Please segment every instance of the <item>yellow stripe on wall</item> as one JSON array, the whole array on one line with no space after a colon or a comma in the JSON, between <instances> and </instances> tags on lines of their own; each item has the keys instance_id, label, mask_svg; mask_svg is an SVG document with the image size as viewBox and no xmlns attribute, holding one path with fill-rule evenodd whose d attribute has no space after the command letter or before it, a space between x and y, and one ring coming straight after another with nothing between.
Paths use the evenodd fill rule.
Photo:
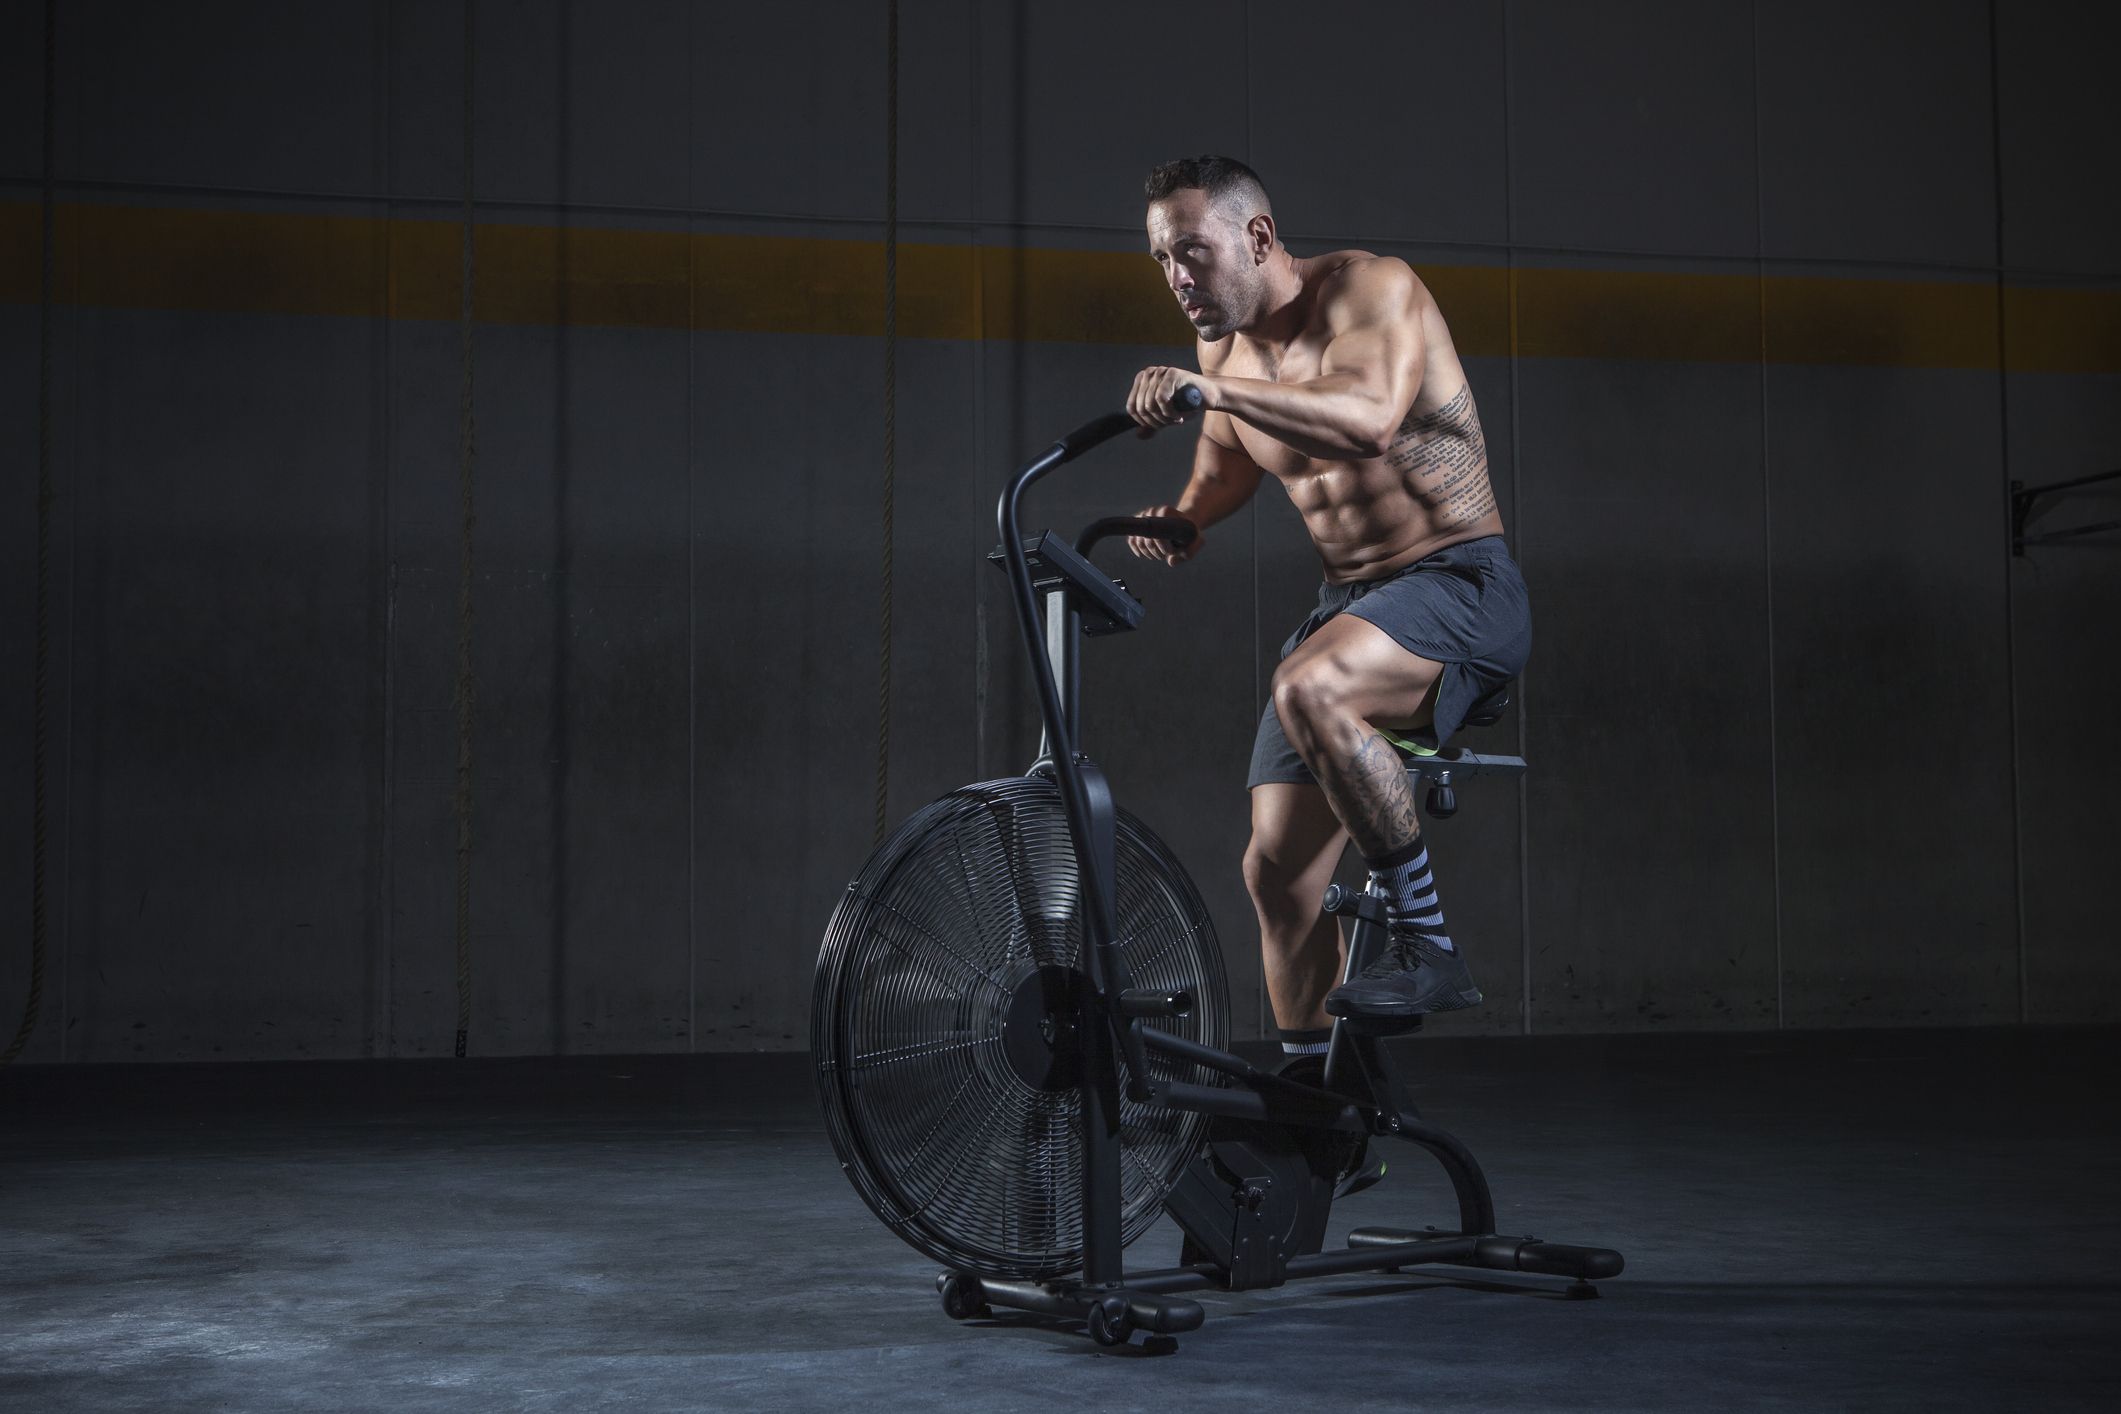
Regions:
<instances>
[{"instance_id":1,"label":"yellow stripe on wall","mask_svg":"<svg viewBox=\"0 0 2121 1414\"><path fill-rule=\"evenodd\" d=\"M1422 265L1464 354L1507 356L1514 280L1519 354L1530 357L1838 364L1919 368L1995 369L1997 358L1995 287L1979 282ZM459 225L448 221L67 203L58 207L55 280L62 303L94 307L454 320L459 308ZM883 246L872 241L487 223L477 227L477 317L495 323L876 336L883 330ZM906 243L900 247L898 326L903 337L1187 346L1192 340L1145 255L1121 252ZM2121 291L2011 285L2004 293L2009 368L2029 371L2121 373ZM0 203L0 300L20 304L39 298L39 207Z\"/></svg>"},{"instance_id":2,"label":"yellow stripe on wall","mask_svg":"<svg viewBox=\"0 0 2121 1414\"><path fill-rule=\"evenodd\" d=\"M1761 356L1759 283L1752 276L1540 269L1517 271L1519 354L1528 357L1597 357L1710 361L1757 361Z\"/></svg>"},{"instance_id":3,"label":"yellow stripe on wall","mask_svg":"<svg viewBox=\"0 0 2121 1414\"><path fill-rule=\"evenodd\" d=\"M2008 366L2015 371L2113 373L2121 370L2121 292L2012 285L2004 290L2005 317L2008 334Z\"/></svg>"}]
</instances>

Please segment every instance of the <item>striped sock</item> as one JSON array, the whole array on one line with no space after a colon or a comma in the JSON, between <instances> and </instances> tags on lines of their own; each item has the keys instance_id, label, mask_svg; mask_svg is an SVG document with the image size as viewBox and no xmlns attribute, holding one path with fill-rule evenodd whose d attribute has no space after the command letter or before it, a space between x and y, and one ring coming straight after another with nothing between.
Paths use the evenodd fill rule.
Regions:
<instances>
[{"instance_id":1,"label":"striped sock","mask_svg":"<svg viewBox=\"0 0 2121 1414\"><path fill-rule=\"evenodd\" d=\"M1418 933L1447 953L1456 949L1445 931L1444 919L1430 866L1429 855L1419 831L1407 845L1379 859L1365 859L1370 871L1378 880L1386 901L1390 926L1395 933Z\"/></svg>"},{"instance_id":2,"label":"striped sock","mask_svg":"<svg viewBox=\"0 0 2121 1414\"><path fill-rule=\"evenodd\" d=\"M1331 1028L1311 1029L1299 1029L1277 1028L1283 1053L1290 1056L1305 1055L1322 1055L1328 1051L1331 1035Z\"/></svg>"}]
</instances>

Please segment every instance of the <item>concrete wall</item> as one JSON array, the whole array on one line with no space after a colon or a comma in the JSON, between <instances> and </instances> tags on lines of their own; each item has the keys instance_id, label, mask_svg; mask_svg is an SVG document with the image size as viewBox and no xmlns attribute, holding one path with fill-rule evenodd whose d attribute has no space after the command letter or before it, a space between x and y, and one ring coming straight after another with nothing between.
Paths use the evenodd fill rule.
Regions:
<instances>
[{"instance_id":1,"label":"concrete wall","mask_svg":"<svg viewBox=\"0 0 2121 1414\"><path fill-rule=\"evenodd\" d=\"M1260 167L1299 253L1352 244L1406 256L1432 280L1463 344L1539 629L1520 712L1488 735L1536 764L1523 791L1467 790L1462 815L1432 828L1445 904L1491 999L1448 1029L1489 1032L2106 1020L2121 1014L2106 858L2121 749L2112 726L2121 558L2088 542L2009 555L2007 488L2121 466L2121 202L2109 181L2121 144L2101 6L1913 2L1321 4L1299 26L1248 3L1178 36L1125 5L904 0L899 197L905 242L1003 256L1014 281L910 284L898 357L891 813L1025 763L1036 734L1001 579L982 563L1002 474L1021 454L1118 399L1136 367L1183 357L1176 318L1113 312L1091 339L1033 318L1039 252L1137 252L1140 173L1171 154L1234 151ZM430 4L142 6L62 0L56 50L60 297L53 319L52 959L30 1061L445 1054L455 1026L453 785L461 355L452 289L414 276L452 268L463 170L463 14ZM884 5L810 0L767 7L479 2L473 107L479 223L513 243L480 248L472 1051L490 1053L802 1047L815 943L873 830L884 380L873 282L836 294L825 256L869 270L884 208ZM1285 496L1270 488L1182 572L1130 572L1152 611L1145 633L1092 646L1087 737L1127 801L1189 861L1221 931L1243 1035L1263 1017L1252 918L1238 881L1246 752L1275 647L1309 604L1318 567ZM27 921L43 31L33 5L1 19L0 435L9 505L0 527L0 899ZM1059 526L1174 494L1186 449L1169 441L1118 446L1042 498ZM167 221L225 221L250 256L189 264ZM0 1032L20 1015L29 949L20 925L0 952ZM726 269L733 236L772 253L736 316ZM648 276L596 265L611 241L682 253ZM2111 486L2043 518L2110 519ZM330 249L330 288L287 241Z\"/></svg>"}]
</instances>

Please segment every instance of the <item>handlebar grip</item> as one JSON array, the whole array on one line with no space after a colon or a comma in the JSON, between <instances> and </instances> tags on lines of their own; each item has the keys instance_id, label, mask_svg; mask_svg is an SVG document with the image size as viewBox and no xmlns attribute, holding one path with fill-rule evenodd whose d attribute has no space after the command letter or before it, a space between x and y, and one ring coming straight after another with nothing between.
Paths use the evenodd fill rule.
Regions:
<instances>
[{"instance_id":1,"label":"handlebar grip","mask_svg":"<svg viewBox=\"0 0 2121 1414\"><path fill-rule=\"evenodd\" d=\"M1182 549L1191 544L1198 533L1194 523L1175 517L1142 517L1134 518L1138 528L1127 532L1169 542L1174 548Z\"/></svg>"},{"instance_id":2,"label":"handlebar grip","mask_svg":"<svg viewBox=\"0 0 2121 1414\"><path fill-rule=\"evenodd\" d=\"M1136 427L1133 419L1124 412L1105 415L1079 426L1062 437L1058 444L1063 451L1062 460L1071 460L1098 445Z\"/></svg>"},{"instance_id":3,"label":"handlebar grip","mask_svg":"<svg viewBox=\"0 0 2121 1414\"><path fill-rule=\"evenodd\" d=\"M1107 517L1094 522L1078 535L1074 547L1077 553L1087 558L1098 543L1113 536L1140 536L1169 542L1175 548L1183 548L1192 543L1198 532L1192 522L1176 517Z\"/></svg>"},{"instance_id":4,"label":"handlebar grip","mask_svg":"<svg viewBox=\"0 0 2121 1414\"><path fill-rule=\"evenodd\" d=\"M1061 451L1060 461L1066 462L1121 434L1134 429L1136 424L1126 412L1108 414L1081 425L1060 438L1056 445ZM1204 395L1198 386L1188 384L1172 397L1170 405L1174 411L1190 412L1199 410L1204 404Z\"/></svg>"}]
</instances>

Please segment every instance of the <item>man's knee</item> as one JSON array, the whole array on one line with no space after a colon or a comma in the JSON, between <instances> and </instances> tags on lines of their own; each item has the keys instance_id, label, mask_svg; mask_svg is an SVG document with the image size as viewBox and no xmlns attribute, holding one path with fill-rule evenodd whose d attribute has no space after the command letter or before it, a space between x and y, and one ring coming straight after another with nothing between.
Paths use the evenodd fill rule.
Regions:
<instances>
[{"instance_id":1,"label":"man's knee","mask_svg":"<svg viewBox=\"0 0 2121 1414\"><path fill-rule=\"evenodd\" d=\"M1276 859L1255 832L1243 856L1242 873L1248 893L1256 904L1268 900L1278 901L1290 888L1292 871Z\"/></svg>"},{"instance_id":2,"label":"man's knee","mask_svg":"<svg viewBox=\"0 0 2121 1414\"><path fill-rule=\"evenodd\" d=\"M1307 659L1283 662L1277 669L1272 680L1271 693L1277 715L1286 733L1305 733L1346 710L1348 684L1341 673L1328 662Z\"/></svg>"},{"instance_id":3,"label":"man's knee","mask_svg":"<svg viewBox=\"0 0 2121 1414\"><path fill-rule=\"evenodd\" d=\"M1338 849L1297 846L1293 841L1275 839L1255 830L1243 857L1243 879L1255 906L1277 913L1296 907L1315 908L1325 884L1330 881L1339 853Z\"/></svg>"}]
</instances>

